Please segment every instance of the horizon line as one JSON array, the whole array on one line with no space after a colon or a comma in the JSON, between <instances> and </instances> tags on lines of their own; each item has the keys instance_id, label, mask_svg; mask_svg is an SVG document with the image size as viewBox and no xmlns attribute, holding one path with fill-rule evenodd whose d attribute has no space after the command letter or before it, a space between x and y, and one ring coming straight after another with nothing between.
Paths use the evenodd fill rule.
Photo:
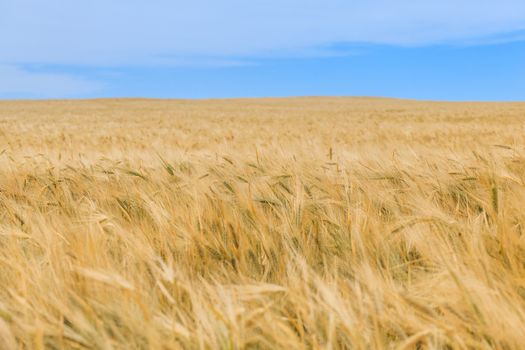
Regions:
<instances>
[{"instance_id":1,"label":"horizon line","mask_svg":"<svg viewBox=\"0 0 525 350\"><path fill-rule=\"evenodd\" d=\"M4 98L0 97L0 103L9 102L48 102L101 101L113 101L117 100L130 101L136 100L155 101L222 101L245 100L274 100L297 99L327 99L331 98L352 99L365 99L388 100L394 100L412 102L458 103L525 103L525 100L457 100L435 99L425 99L405 97L380 96L362 95L290 95L288 96L250 96L228 97L155 97L133 96L92 97L73 97L51 98Z\"/></svg>"}]
</instances>

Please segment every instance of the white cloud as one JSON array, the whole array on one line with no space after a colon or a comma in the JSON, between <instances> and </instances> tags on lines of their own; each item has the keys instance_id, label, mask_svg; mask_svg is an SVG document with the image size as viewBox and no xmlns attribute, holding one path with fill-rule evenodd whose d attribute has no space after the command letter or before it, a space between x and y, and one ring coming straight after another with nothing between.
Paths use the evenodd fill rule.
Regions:
<instances>
[{"instance_id":1,"label":"white cloud","mask_svg":"<svg viewBox=\"0 0 525 350\"><path fill-rule=\"evenodd\" d=\"M147 0L61 0L3 0L0 4L0 62L16 64L31 63L119 66L126 65L176 65L196 58L203 62L236 62L238 58L274 55L319 54L321 49L337 43L373 43L399 45L423 45L439 43L483 42L483 38L504 37L509 33L525 29L525 2L521 0L353 0L195 0L189 1Z\"/></svg>"},{"instance_id":2,"label":"white cloud","mask_svg":"<svg viewBox=\"0 0 525 350\"><path fill-rule=\"evenodd\" d=\"M21 96L33 98L73 97L93 93L98 91L104 87L102 83L64 74L32 72L12 65L4 65L0 64L0 96Z\"/></svg>"}]
</instances>

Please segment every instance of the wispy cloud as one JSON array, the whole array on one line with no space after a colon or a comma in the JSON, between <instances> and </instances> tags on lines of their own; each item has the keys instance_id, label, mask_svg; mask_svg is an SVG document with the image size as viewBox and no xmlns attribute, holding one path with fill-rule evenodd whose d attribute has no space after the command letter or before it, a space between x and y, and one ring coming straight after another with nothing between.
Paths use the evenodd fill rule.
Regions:
<instances>
[{"instance_id":1,"label":"wispy cloud","mask_svg":"<svg viewBox=\"0 0 525 350\"><path fill-rule=\"evenodd\" d=\"M77 97L91 94L101 90L104 86L103 83L65 74L55 73L47 73L37 72L21 68L14 65L10 65L0 64L0 97L11 97L13 96L31 98Z\"/></svg>"},{"instance_id":2,"label":"wispy cloud","mask_svg":"<svg viewBox=\"0 0 525 350\"><path fill-rule=\"evenodd\" d=\"M525 3L521 0L430 0L426 1L404 0L391 1L387 0L350 1L336 0L218 0L175 1L161 0L144 1L115 0L111 1L97 0L62 1L58 0L7 0L0 3L0 62L116 66L151 65L172 65L177 66L199 61L206 65L228 62L244 63L238 57L248 57L319 54L322 49L337 43L368 43L411 46L441 43L483 42L483 38L491 39L496 36L510 40L518 39L511 34L525 28Z\"/></svg>"}]
</instances>

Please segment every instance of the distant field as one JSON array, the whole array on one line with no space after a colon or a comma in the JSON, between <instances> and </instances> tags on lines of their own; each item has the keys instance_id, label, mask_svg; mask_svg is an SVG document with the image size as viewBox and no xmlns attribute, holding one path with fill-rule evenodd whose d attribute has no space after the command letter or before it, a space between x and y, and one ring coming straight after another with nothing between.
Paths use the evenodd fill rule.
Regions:
<instances>
[{"instance_id":1,"label":"distant field","mask_svg":"<svg viewBox=\"0 0 525 350\"><path fill-rule=\"evenodd\" d=\"M332 349L398 348L403 349L522 349L525 342L525 103L446 103L364 98L298 98L194 101L124 100L0 102L0 349Z\"/></svg>"}]
</instances>

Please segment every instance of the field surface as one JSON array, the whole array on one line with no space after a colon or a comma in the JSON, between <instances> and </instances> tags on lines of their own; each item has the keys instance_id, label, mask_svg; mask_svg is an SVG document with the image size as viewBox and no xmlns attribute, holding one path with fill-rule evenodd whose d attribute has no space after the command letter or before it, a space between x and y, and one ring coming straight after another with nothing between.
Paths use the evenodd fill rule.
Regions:
<instances>
[{"instance_id":1,"label":"field surface","mask_svg":"<svg viewBox=\"0 0 525 350\"><path fill-rule=\"evenodd\" d=\"M191 101L180 100L0 101L0 349L507 349L521 349L525 343L525 103L446 103L364 98L300 98Z\"/></svg>"}]
</instances>

